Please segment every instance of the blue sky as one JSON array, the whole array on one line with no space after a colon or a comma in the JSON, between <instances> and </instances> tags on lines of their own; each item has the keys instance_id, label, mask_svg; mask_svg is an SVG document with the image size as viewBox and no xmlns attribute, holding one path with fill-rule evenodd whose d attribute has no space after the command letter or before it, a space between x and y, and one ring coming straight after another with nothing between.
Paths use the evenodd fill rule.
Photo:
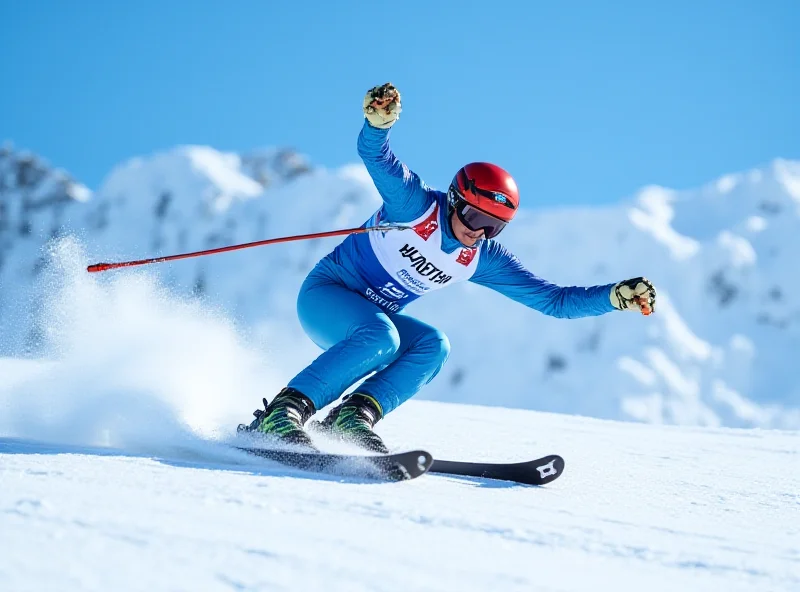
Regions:
<instances>
[{"instance_id":1,"label":"blue sky","mask_svg":"<svg viewBox=\"0 0 800 592\"><path fill-rule=\"evenodd\" d=\"M433 187L445 187L459 165L476 160L495 161L516 176L527 207L615 202L648 183L689 188L726 173L762 164L776 157L800 158L800 2L790 0L551 2L458 2L405 0L394 2L323 2L140 0L133 2L0 1L0 138L36 152L95 189L112 166L127 158L182 144L208 144L227 151L286 144L308 155L315 163L331 167L357 160L355 140L362 121L361 100L368 87L392 80L403 94L404 112L392 135L395 152Z\"/></svg>"}]
</instances>

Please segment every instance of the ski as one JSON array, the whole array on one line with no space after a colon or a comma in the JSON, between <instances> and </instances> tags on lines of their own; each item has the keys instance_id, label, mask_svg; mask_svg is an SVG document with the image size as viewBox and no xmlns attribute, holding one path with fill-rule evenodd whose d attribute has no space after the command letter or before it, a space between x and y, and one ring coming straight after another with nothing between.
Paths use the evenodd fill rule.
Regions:
<instances>
[{"instance_id":1,"label":"ski","mask_svg":"<svg viewBox=\"0 0 800 592\"><path fill-rule=\"evenodd\" d=\"M344 477L352 477L391 481L400 481L414 479L426 473L434 462L431 454L422 450L407 451L400 453L377 455L361 455L333 454L321 452L301 452L282 449L272 449L236 446L239 450L274 461L290 467L312 472Z\"/></svg>"},{"instance_id":2,"label":"ski","mask_svg":"<svg viewBox=\"0 0 800 592\"><path fill-rule=\"evenodd\" d=\"M438 473L494 479L533 485L543 485L551 482L559 477L563 472L565 465L564 459L557 455L550 455L532 461L513 463L482 463L440 460L435 460L429 470L434 473Z\"/></svg>"}]
</instances>

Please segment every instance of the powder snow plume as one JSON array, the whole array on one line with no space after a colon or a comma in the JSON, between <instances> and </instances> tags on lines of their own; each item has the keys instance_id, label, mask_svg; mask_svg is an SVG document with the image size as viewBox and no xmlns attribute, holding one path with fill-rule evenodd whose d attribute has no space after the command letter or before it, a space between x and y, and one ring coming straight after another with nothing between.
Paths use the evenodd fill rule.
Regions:
<instances>
[{"instance_id":1,"label":"powder snow plume","mask_svg":"<svg viewBox=\"0 0 800 592\"><path fill-rule=\"evenodd\" d=\"M0 386L0 432L8 436L72 445L109 446L139 452L169 444L189 446L200 437L221 439L231 434L236 423L244 421L265 392L276 392L277 383L266 358L222 313L195 299L177 295L162 287L148 271L101 274L86 273L87 261L81 244L73 238L66 238L49 245L46 269L41 275L37 319L42 356L35 359L0 359L0 374L5 377Z\"/></svg>"}]
</instances>

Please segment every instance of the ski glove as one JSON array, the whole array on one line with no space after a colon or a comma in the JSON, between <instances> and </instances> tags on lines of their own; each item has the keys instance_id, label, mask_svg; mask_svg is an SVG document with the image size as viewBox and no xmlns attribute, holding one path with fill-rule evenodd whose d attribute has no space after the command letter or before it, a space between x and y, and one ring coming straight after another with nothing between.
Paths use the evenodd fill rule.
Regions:
<instances>
[{"instance_id":1,"label":"ski glove","mask_svg":"<svg viewBox=\"0 0 800 592\"><path fill-rule=\"evenodd\" d=\"M396 121L399 117L401 110L401 97L399 92L391 83L387 83L380 86L376 86L367 92L363 103L363 110L366 118L373 127L384 129L390 128Z\"/></svg>"},{"instance_id":2,"label":"ski glove","mask_svg":"<svg viewBox=\"0 0 800 592\"><path fill-rule=\"evenodd\" d=\"M650 281L643 277L638 277L617 283L612 288L610 294L611 303L616 309L623 310L641 312L644 316L655 312L656 298L656 289Z\"/></svg>"}]
</instances>

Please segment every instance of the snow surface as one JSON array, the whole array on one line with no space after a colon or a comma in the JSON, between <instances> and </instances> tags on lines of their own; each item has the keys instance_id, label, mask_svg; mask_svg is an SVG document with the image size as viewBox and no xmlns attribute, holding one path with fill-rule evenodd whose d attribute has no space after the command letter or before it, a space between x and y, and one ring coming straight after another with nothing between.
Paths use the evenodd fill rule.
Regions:
<instances>
[{"instance_id":1,"label":"snow surface","mask_svg":"<svg viewBox=\"0 0 800 592\"><path fill-rule=\"evenodd\" d=\"M230 320L226 310L165 287L156 273L142 272L97 276L84 273L87 258L78 241L57 242L39 280L49 288L41 306L40 356L0 360L0 590L18 592L49 590L371 590L444 590L787 591L800 589L800 434L791 431L648 425L515 409L424 401L409 401L378 424L378 431L395 450L424 447L441 459L519 461L557 452L567 459L563 477L541 488L430 474L408 483L385 484L312 475L246 456L227 447L237 423L247 421L263 395L271 396L282 383L280 334L265 347L264 336ZM645 364L631 357L620 370L649 385L675 373L669 358L654 349ZM720 384L714 395L757 421L762 410ZM695 359L708 355L700 340L689 348Z\"/></svg>"},{"instance_id":2,"label":"snow surface","mask_svg":"<svg viewBox=\"0 0 800 592\"><path fill-rule=\"evenodd\" d=\"M246 458L205 442L190 440L153 449L130 446L120 451L0 438L0 589L12 591L69 590L353 590L662 591L790 591L800 589L800 474L797 470L798 434L778 431L660 427L526 411L429 402L410 402L380 425L382 435L397 446L424 445L440 458L520 461L557 450L568 460L564 476L544 488L521 486L496 481L429 474L409 483L389 484L317 476Z\"/></svg>"}]
</instances>

